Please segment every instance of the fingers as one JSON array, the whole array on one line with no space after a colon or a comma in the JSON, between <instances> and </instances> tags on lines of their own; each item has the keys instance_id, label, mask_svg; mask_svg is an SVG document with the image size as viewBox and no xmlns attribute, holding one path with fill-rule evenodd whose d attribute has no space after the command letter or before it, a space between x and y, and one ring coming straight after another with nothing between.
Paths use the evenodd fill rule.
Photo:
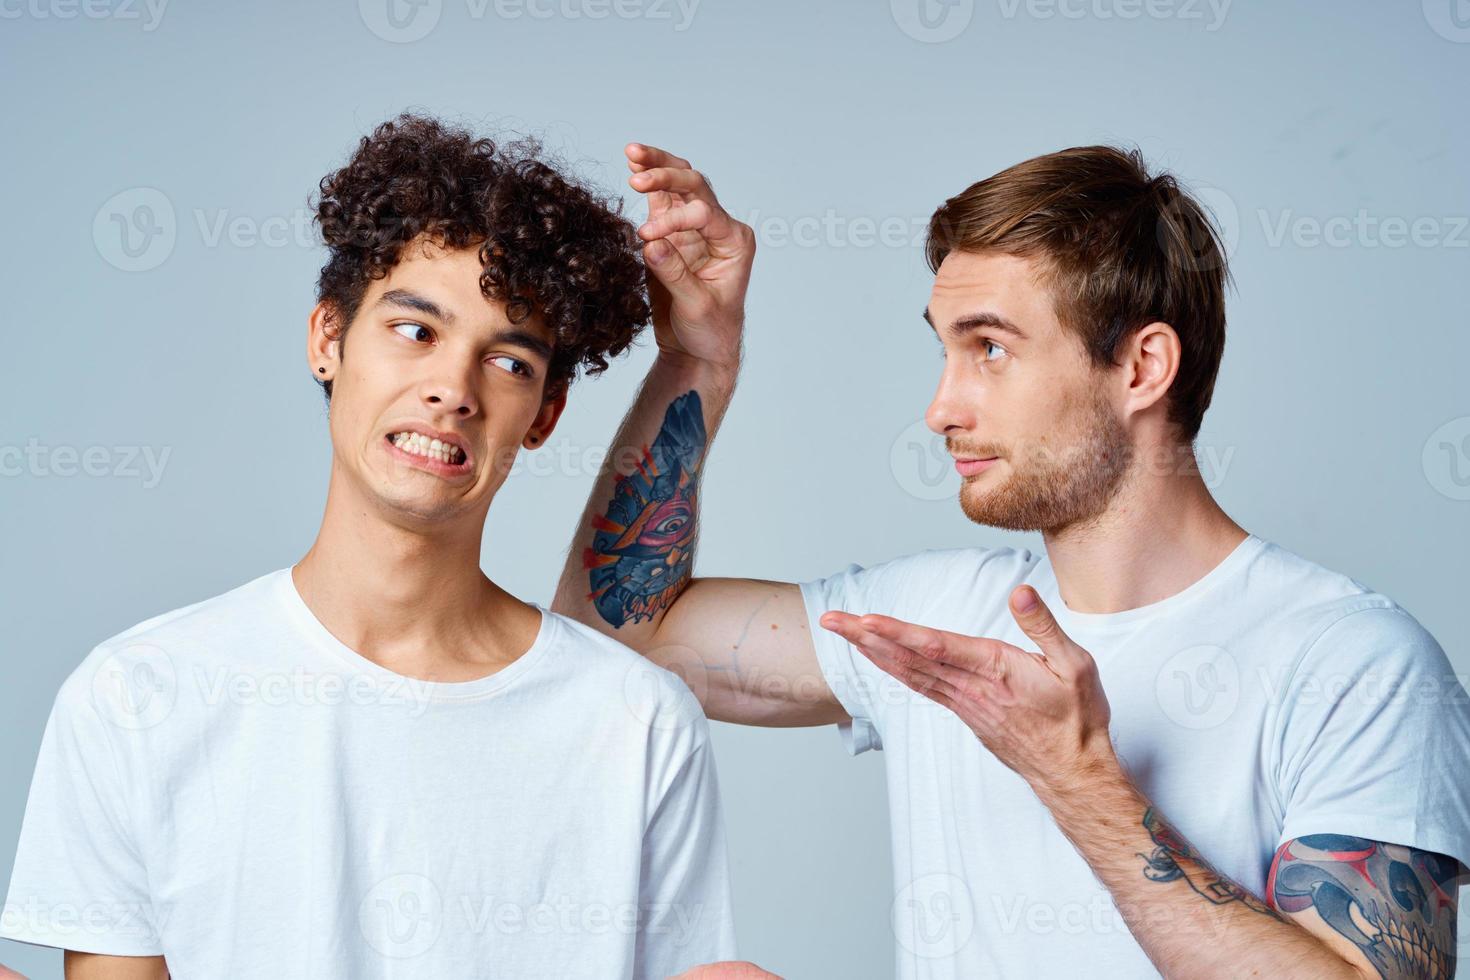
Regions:
<instances>
[{"instance_id":1,"label":"fingers","mask_svg":"<svg viewBox=\"0 0 1470 980\"><path fill-rule=\"evenodd\" d=\"M718 206L718 202L706 177L699 172L689 168L661 167L636 173L629 178L630 185L636 190L645 193L658 191L681 194Z\"/></svg>"},{"instance_id":2,"label":"fingers","mask_svg":"<svg viewBox=\"0 0 1470 980\"><path fill-rule=\"evenodd\" d=\"M974 675L962 668L934 660L925 653L885 637L866 627L868 617L857 617L844 613L829 613L822 616L821 625L844 637L879 667L917 691L928 696L930 691L938 691L953 699L971 695L974 688Z\"/></svg>"},{"instance_id":3,"label":"fingers","mask_svg":"<svg viewBox=\"0 0 1470 980\"><path fill-rule=\"evenodd\" d=\"M651 215L648 221L638 229L638 235L646 241L664 238L681 231L698 231L707 239L720 238L729 233L729 218L700 199L686 204L672 206L657 215Z\"/></svg>"},{"instance_id":4,"label":"fingers","mask_svg":"<svg viewBox=\"0 0 1470 980\"><path fill-rule=\"evenodd\" d=\"M644 249L645 265L668 291L672 298L686 302L701 301L699 282L677 249L667 239L659 238L646 245Z\"/></svg>"},{"instance_id":5,"label":"fingers","mask_svg":"<svg viewBox=\"0 0 1470 980\"><path fill-rule=\"evenodd\" d=\"M936 662L942 662L976 674L988 681L1002 683L1008 674L1010 649L1007 644L995 640L966 636L912 624L882 615L862 616L862 624L878 635L899 643Z\"/></svg>"},{"instance_id":6,"label":"fingers","mask_svg":"<svg viewBox=\"0 0 1470 980\"><path fill-rule=\"evenodd\" d=\"M630 143L625 148L630 170L636 173L649 169L661 167L674 167L686 169L690 167L689 162L660 148L638 143Z\"/></svg>"}]
</instances>

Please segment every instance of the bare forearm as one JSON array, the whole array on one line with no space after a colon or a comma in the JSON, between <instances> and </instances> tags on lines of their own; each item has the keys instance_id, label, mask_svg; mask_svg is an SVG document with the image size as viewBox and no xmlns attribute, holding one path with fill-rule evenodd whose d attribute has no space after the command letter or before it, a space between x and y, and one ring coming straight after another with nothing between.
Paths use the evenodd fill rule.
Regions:
<instances>
[{"instance_id":1,"label":"bare forearm","mask_svg":"<svg viewBox=\"0 0 1470 980\"><path fill-rule=\"evenodd\" d=\"M1364 975L1310 932L1279 914L1256 896L1216 871L1182 836L1177 835L1115 762L1102 763L1072 784L1085 787L1066 791L1039 787L1037 791L1057 823L1110 892L1136 939L1165 977L1208 977L1359 978Z\"/></svg>"},{"instance_id":2,"label":"bare forearm","mask_svg":"<svg viewBox=\"0 0 1470 980\"><path fill-rule=\"evenodd\" d=\"M647 376L634 403L610 445L608 456L590 495L566 561L553 607L643 651L650 647L667 610L690 583L698 538L699 492L705 456L733 395L737 367L661 355Z\"/></svg>"}]
</instances>

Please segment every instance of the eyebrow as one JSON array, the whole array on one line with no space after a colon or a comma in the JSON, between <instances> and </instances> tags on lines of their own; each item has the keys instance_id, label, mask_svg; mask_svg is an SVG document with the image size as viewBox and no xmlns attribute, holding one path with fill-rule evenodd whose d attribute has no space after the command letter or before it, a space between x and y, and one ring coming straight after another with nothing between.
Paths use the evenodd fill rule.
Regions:
<instances>
[{"instance_id":1,"label":"eyebrow","mask_svg":"<svg viewBox=\"0 0 1470 980\"><path fill-rule=\"evenodd\" d=\"M492 344L507 344L519 346L549 361L553 355L553 345L534 334L523 330L513 328L497 332L491 337Z\"/></svg>"},{"instance_id":2,"label":"eyebrow","mask_svg":"<svg viewBox=\"0 0 1470 980\"><path fill-rule=\"evenodd\" d=\"M455 313L442 308L429 298L405 289L393 289L387 291L381 296L376 305L410 309L427 315L447 324L455 323ZM508 329L496 331L491 338L492 344L508 344L520 347L549 361L554 351L553 345L531 332L513 327Z\"/></svg>"},{"instance_id":3,"label":"eyebrow","mask_svg":"<svg viewBox=\"0 0 1470 980\"><path fill-rule=\"evenodd\" d=\"M987 312L979 312L959 317L950 325L950 329L956 333L962 334L978 328L988 328L1008 333L1023 340L1027 335L1019 326L995 313ZM938 330L927 307L923 311L923 319L937 332Z\"/></svg>"},{"instance_id":4,"label":"eyebrow","mask_svg":"<svg viewBox=\"0 0 1470 980\"><path fill-rule=\"evenodd\" d=\"M436 303L426 297L405 289L392 289L385 292L377 302L377 306L392 306L410 309L429 315L447 324L454 322L455 316L452 312L441 309Z\"/></svg>"}]
</instances>

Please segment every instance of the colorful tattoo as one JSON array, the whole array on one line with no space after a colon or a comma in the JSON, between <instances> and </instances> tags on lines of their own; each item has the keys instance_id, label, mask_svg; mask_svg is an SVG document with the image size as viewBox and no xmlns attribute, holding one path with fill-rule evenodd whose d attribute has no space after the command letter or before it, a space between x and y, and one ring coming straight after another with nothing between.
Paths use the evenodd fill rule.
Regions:
<instances>
[{"instance_id":1,"label":"colorful tattoo","mask_svg":"<svg viewBox=\"0 0 1470 980\"><path fill-rule=\"evenodd\" d=\"M1220 874L1198 855L1190 844L1176 833L1153 808L1149 807L1145 812L1142 823L1157 846L1150 855L1137 855L1147 862L1142 874L1154 882L1170 882L1182 879L1198 894L1216 904L1237 902L1254 911L1279 918L1271 908L1234 882Z\"/></svg>"},{"instance_id":2,"label":"colorful tattoo","mask_svg":"<svg viewBox=\"0 0 1470 980\"><path fill-rule=\"evenodd\" d=\"M1300 837L1283 844L1274 858L1268 882L1268 894L1277 908L1293 914L1314 908L1323 920L1362 951L1371 965L1385 978L1450 978L1455 970L1457 861L1437 853L1350 836L1323 834Z\"/></svg>"},{"instance_id":3,"label":"colorful tattoo","mask_svg":"<svg viewBox=\"0 0 1470 980\"><path fill-rule=\"evenodd\" d=\"M670 403L661 428L651 447L645 447L633 473L619 476L606 515L593 519L594 540L584 555L584 566L588 569L591 589L589 595L604 620L616 627L656 616L670 606L690 580L696 527L698 476L707 442L701 401L697 391L689 391Z\"/></svg>"}]
</instances>

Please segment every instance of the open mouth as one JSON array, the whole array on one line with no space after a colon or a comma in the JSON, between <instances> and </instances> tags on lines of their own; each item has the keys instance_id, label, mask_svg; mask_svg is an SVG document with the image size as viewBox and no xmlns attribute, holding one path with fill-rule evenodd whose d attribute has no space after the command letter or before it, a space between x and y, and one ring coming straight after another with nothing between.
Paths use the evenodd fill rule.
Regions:
<instances>
[{"instance_id":1,"label":"open mouth","mask_svg":"<svg viewBox=\"0 0 1470 980\"><path fill-rule=\"evenodd\" d=\"M436 463L450 470L459 470L467 467L468 459L463 449L451 443L443 442L412 430L386 434L384 439L400 452Z\"/></svg>"}]
</instances>

